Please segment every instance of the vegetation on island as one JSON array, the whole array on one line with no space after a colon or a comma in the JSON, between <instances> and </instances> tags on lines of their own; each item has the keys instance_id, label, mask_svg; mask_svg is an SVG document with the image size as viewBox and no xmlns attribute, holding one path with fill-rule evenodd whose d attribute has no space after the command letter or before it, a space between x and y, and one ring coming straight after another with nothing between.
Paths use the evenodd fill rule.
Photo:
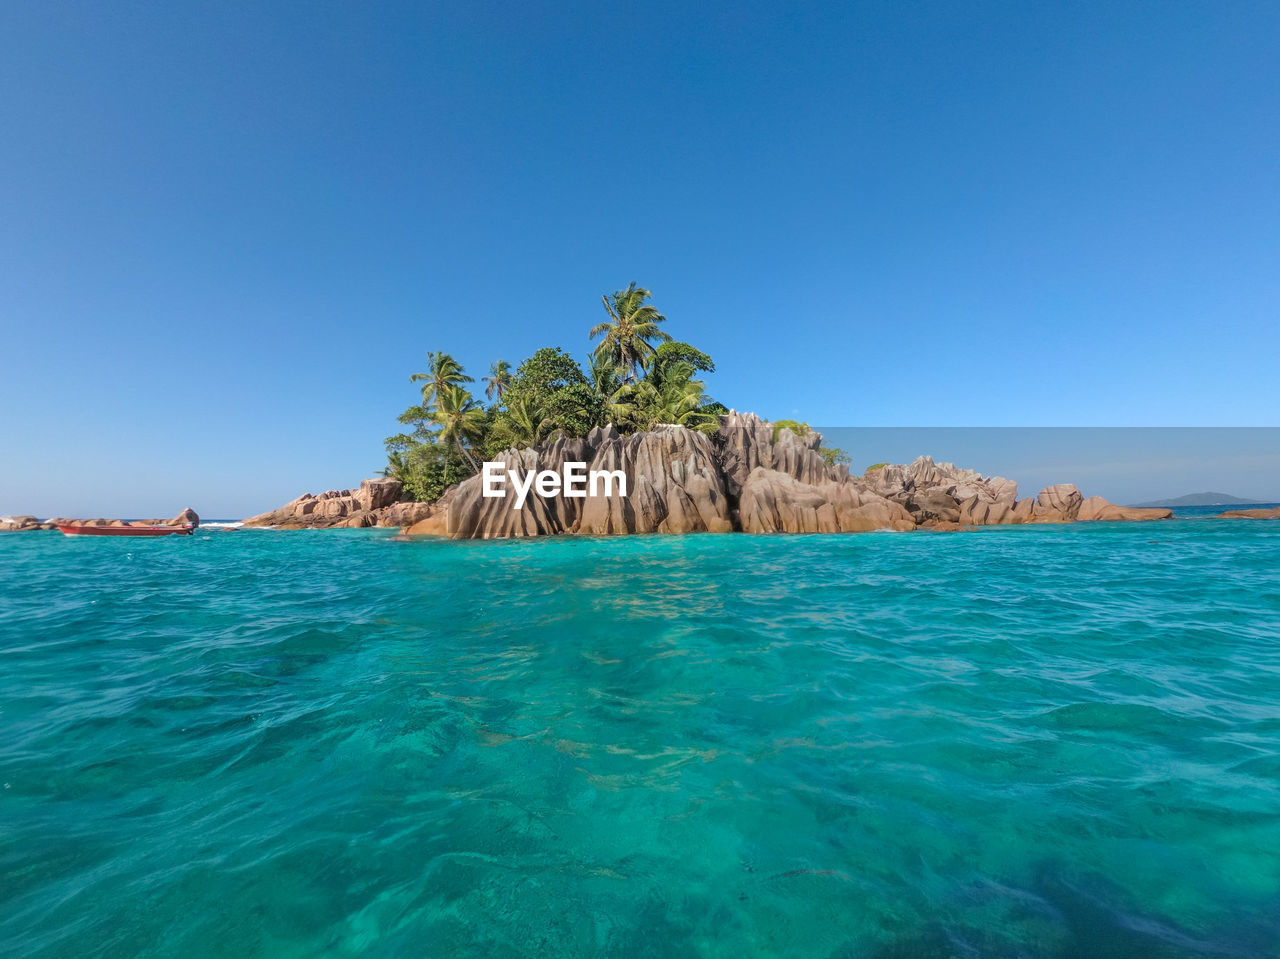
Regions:
<instances>
[{"instance_id":1,"label":"vegetation on island","mask_svg":"<svg viewBox=\"0 0 1280 959\"><path fill-rule=\"evenodd\" d=\"M709 396L700 375L716 371L711 356L691 345L674 339L661 327L667 320L651 303L651 292L632 283L627 288L601 298L607 317L589 330L589 340L594 341L585 370L569 353L557 347L543 347L514 368L505 360L494 360L483 380L483 401L470 391L475 381L451 354L429 351L426 370L412 374L410 381L421 384L421 401L405 410L398 419L407 429L385 439L388 461L381 473L399 480L416 500L433 501L452 485L479 471L482 462L508 448L537 446L558 436L583 437L594 427L611 424L623 435L646 431L662 424L680 425L703 432L714 432L726 407ZM829 462L848 462L840 450L822 450ZM780 420L803 436L810 431L808 425Z\"/></svg>"}]
</instances>

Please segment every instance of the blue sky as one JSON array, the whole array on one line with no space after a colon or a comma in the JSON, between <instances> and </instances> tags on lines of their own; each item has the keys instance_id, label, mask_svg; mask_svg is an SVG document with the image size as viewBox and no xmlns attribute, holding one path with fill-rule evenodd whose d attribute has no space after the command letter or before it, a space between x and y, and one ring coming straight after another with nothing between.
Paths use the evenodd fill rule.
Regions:
<instances>
[{"instance_id":1,"label":"blue sky","mask_svg":"<svg viewBox=\"0 0 1280 959\"><path fill-rule=\"evenodd\" d=\"M429 349L449 350L479 376L498 356L516 362L543 344L585 354L602 295L634 280L651 289L671 331L714 355L713 395L736 408L847 426L1276 425L1280 229L1280 6L1259 3L559 4L46 3L11 0L0 8L0 512L152 515L192 505L207 516L255 513L309 490L349 486L375 471Z\"/></svg>"}]
</instances>

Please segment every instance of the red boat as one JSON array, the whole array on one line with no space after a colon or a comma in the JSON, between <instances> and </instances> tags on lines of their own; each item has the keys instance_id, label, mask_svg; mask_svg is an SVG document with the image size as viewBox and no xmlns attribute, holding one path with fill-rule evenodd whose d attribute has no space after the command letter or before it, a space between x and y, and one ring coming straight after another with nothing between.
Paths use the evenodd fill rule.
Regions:
<instances>
[{"instance_id":1,"label":"red boat","mask_svg":"<svg viewBox=\"0 0 1280 959\"><path fill-rule=\"evenodd\" d=\"M190 526L111 526L60 524L57 528L66 535L132 536L192 535L194 527Z\"/></svg>"}]
</instances>

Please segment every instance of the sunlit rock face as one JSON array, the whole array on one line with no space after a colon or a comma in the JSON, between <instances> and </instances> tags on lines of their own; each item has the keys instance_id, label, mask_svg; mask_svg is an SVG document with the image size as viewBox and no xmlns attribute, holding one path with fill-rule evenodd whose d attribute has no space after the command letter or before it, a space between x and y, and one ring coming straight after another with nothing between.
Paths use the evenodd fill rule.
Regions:
<instances>
[{"instance_id":1,"label":"sunlit rock face","mask_svg":"<svg viewBox=\"0 0 1280 959\"><path fill-rule=\"evenodd\" d=\"M908 464L884 466L856 476L824 457L820 433L799 434L749 413L729 412L709 434L670 424L624 437L612 426L598 427L580 439L557 436L534 448L504 450L488 463L495 482L487 495L484 471L456 485L434 504L402 502L401 484L391 479L366 479L358 489L302 495L281 508L246 520L246 524L288 528L398 526L413 535L439 535L462 539L512 538L564 534L603 535L642 533L748 532L826 533L918 529L949 530L989 525L1168 519L1170 510L1119 507L1099 497L1086 498L1071 483L1047 487L1033 498L1018 498L1018 483L922 456ZM599 487L585 478L608 477Z\"/></svg>"}]
</instances>

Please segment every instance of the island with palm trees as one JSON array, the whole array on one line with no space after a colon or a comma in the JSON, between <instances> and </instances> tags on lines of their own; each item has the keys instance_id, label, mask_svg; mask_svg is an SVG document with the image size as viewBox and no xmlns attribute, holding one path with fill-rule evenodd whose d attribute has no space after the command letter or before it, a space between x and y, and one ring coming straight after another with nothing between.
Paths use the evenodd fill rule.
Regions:
<instances>
[{"instance_id":1,"label":"island with palm trees","mask_svg":"<svg viewBox=\"0 0 1280 959\"><path fill-rule=\"evenodd\" d=\"M542 348L515 367L502 358L493 362L483 380L485 404L468 387L475 382L451 354L430 351L426 370L409 378L421 384L421 401L405 410L398 419L407 429L387 439L388 465L384 474L400 481L415 499L429 502L438 499L445 490L479 471L481 461L506 449L536 447L553 436L584 437L594 428L610 424L623 436L648 431L660 424L674 425L711 433L728 409L708 396L699 374L715 372L711 356L689 344L676 341L661 328L667 319L651 304L651 292L634 284L601 299L608 317L588 331L595 343L586 370L562 348Z\"/></svg>"},{"instance_id":2,"label":"island with palm trees","mask_svg":"<svg viewBox=\"0 0 1280 959\"><path fill-rule=\"evenodd\" d=\"M823 446L822 437L803 423L735 413L708 395L700 374L715 372L710 355L669 335L649 290L634 284L601 298L607 317L588 331L594 346L585 369L562 348L543 347L514 367L503 358L491 362L481 401L470 387L476 382L450 353L429 352L426 370L410 375L420 387L420 400L399 415L404 430L386 439L388 462L379 479L365 480L360 489L306 494L281 508L246 520L246 524L289 527L401 525L411 535L490 538L568 533L601 534L660 532L846 532L872 530L956 529L979 525L1168 518L1169 510L1124 508L1083 494L1069 484L1048 487L1033 498L1018 499L1016 483L921 457L909 465L876 464L861 475L851 475L844 451ZM522 510L506 500L482 496L482 465L488 461L513 478L545 471L563 472L566 462L623 475L629 492L579 500L531 497Z\"/></svg>"}]
</instances>

